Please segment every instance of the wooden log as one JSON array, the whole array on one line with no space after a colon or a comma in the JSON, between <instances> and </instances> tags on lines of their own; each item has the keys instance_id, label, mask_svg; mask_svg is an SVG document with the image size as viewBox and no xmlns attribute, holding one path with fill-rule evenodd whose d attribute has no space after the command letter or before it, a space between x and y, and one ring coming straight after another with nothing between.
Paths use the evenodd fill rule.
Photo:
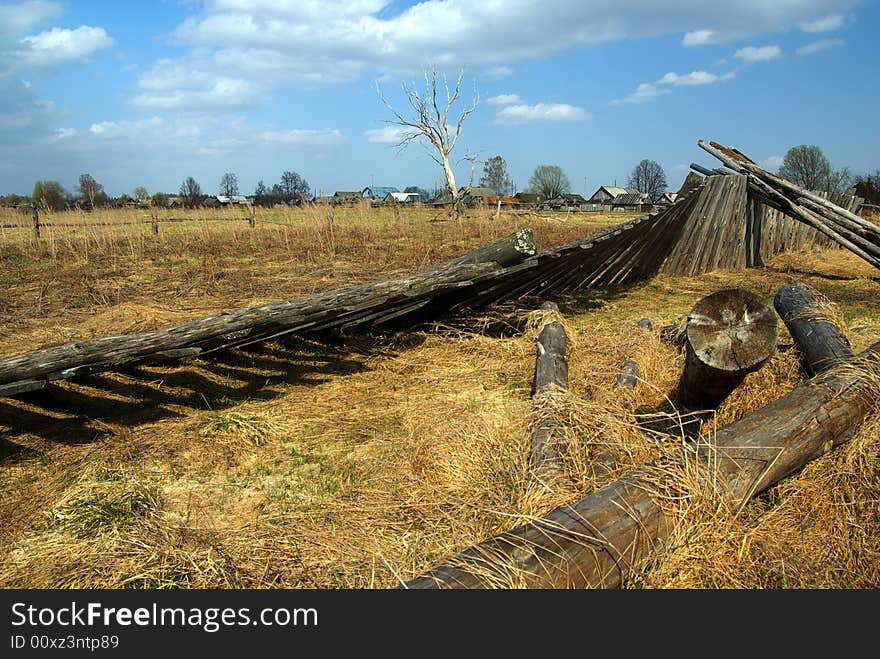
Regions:
<instances>
[{"instance_id":1,"label":"wooden log","mask_svg":"<svg viewBox=\"0 0 880 659\"><path fill-rule=\"evenodd\" d=\"M446 262L436 267L436 269L447 269L466 264L495 262L502 267L519 263L527 258L536 254L536 246L532 230L527 228L518 231L489 245L478 248L462 256Z\"/></svg>"},{"instance_id":2,"label":"wooden log","mask_svg":"<svg viewBox=\"0 0 880 659\"><path fill-rule=\"evenodd\" d=\"M784 396L693 443L689 443L572 504L561 507L546 516L467 549L449 561L403 584L401 588L422 589L461 588L616 588L653 556L673 529L675 501L687 491L677 491L670 476L679 473L697 474L709 489L723 493L732 507L742 507L748 500L851 437L880 399L876 382L880 374L880 342L875 343L847 367L831 371L800 386Z\"/></svg>"},{"instance_id":3,"label":"wooden log","mask_svg":"<svg viewBox=\"0 0 880 659\"><path fill-rule=\"evenodd\" d=\"M778 328L777 316L773 309L754 293L741 289L725 289L707 296L696 303L688 316L686 334L686 357L684 369L677 388L678 402L686 409L709 409L718 406L742 381L746 375L758 369L775 353Z\"/></svg>"},{"instance_id":4,"label":"wooden log","mask_svg":"<svg viewBox=\"0 0 880 659\"><path fill-rule=\"evenodd\" d=\"M532 395L536 407L535 412L537 419L530 436L529 480L546 488L559 474L559 466L560 454L557 440L562 431L561 420L555 418L555 405L560 394L565 394L568 389L568 373L566 349L567 339L564 326L556 320L551 320L542 327L537 340L537 350ZM541 305L540 310L558 314L559 310L555 303L548 301Z\"/></svg>"},{"instance_id":5,"label":"wooden log","mask_svg":"<svg viewBox=\"0 0 880 659\"><path fill-rule=\"evenodd\" d=\"M550 391L566 391L568 387L568 368L566 352L566 334L564 326L560 322L554 321L545 324L539 334L537 341L537 351L532 391L532 397ZM553 302L542 304L542 310L558 312L558 307Z\"/></svg>"},{"instance_id":6,"label":"wooden log","mask_svg":"<svg viewBox=\"0 0 880 659\"><path fill-rule=\"evenodd\" d=\"M200 348L200 353L232 347L244 341L264 340L294 331L313 331L369 317L381 308L390 311L449 293L463 287L470 287L482 277L505 270L496 261L481 262L471 255L465 255L458 262L406 277L333 290L325 293L233 310L184 323L174 327L141 333L78 341L0 359L0 385L45 379L49 375L61 379L78 375L118 369L149 359L155 362L162 352L168 361L179 358L181 349ZM514 257L510 249L511 243L520 259L526 259L531 248L528 242L531 232L517 232L514 237L503 238L504 248L475 250L487 258L499 258L509 263ZM239 333L246 331L250 335L242 339Z\"/></svg>"},{"instance_id":7,"label":"wooden log","mask_svg":"<svg viewBox=\"0 0 880 659\"><path fill-rule=\"evenodd\" d=\"M803 367L808 376L812 377L826 370L837 363L851 359L853 355L849 342L839 329L817 307L817 300L810 290L801 283L792 283L780 288L773 300L774 307L789 331L799 351Z\"/></svg>"}]
</instances>

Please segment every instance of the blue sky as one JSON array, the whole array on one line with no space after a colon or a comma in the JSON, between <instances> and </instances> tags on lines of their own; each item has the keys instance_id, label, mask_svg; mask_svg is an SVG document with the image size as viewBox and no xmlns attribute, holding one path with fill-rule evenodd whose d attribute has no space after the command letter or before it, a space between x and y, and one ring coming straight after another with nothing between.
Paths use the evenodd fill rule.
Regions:
<instances>
[{"instance_id":1,"label":"blue sky","mask_svg":"<svg viewBox=\"0 0 880 659\"><path fill-rule=\"evenodd\" d=\"M433 65L453 81L464 71L462 100L480 99L452 154L458 186L468 184L472 166L463 156L477 156L476 180L483 160L501 154L519 191L525 188L536 165L560 165L575 191L589 196L600 184L624 184L636 163L646 157L663 165L671 191L679 187L691 163L719 165L695 145L700 138L734 146L774 171L788 148L800 144L818 144L836 167L848 166L855 175L880 170L880 132L877 128L880 9L877 2L846 0L741 0L737 2L602 0L574 2L429 0L419 3L378 0L234 0L122 2L35 0L0 4L0 194L28 194L36 180L54 179L73 192L80 174L90 173L114 196L142 185L152 192L176 192L184 178L192 175L207 193L216 193L223 172L235 172L243 194L251 194L259 179L272 186L286 170L299 172L317 193L360 189L370 184L433 189L444 177L426 148L414 143L401 152L387 122L392 116L376 94L377 83L390 103L405 115L404 83L424 86L422 72Z\"/></svg>"}]
</instances>

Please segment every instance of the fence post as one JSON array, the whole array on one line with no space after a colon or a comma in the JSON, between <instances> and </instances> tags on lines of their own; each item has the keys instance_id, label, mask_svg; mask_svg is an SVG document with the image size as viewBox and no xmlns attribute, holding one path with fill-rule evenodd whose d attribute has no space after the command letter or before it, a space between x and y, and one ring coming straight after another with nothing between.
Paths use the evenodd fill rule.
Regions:
<instances>
[{"instance_id":1,"label":"fence post","mask_svg":"<svg viewBox=\"0 0 880 659\"><path fill-rule=\"evenodd\" d=\"M251 204L250 207L250 211L249 224L251 228L255 228L255 204Z\"/></svg>"},{"instance_id":2,"label":"fence post","mask_svg":"<svg viewBox=\"0 0 880 659\"><path fill-rule=\"evenodd\" d=\"M40 239L40 234L39 213L38 208L35 204L32 208L32 212L33 230L35 239L38 240Z\"/></svg>"},{"instance_id":3,"label":"fence post","mask_svg":"<svg viewBox=\"0 0 880 659\"><path fill-rule=\"evenodd\" d=\"M152 205L150 210L151 218L152 232L155 236L159 234L158 217L158 212Z\"/></svg>"}]
</instances>

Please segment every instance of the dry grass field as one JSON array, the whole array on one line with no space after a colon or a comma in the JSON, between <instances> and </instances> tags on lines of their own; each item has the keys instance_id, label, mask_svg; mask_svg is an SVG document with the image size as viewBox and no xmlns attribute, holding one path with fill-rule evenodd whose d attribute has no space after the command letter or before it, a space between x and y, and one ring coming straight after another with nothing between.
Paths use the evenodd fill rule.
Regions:
<instances>
[{"instance_id":1,"label":"dry grass field","mask_svg":"<svg viewBox=\"0 0 880 659\"><path fill-rule=\"evenodd\" d=\"M780 255L760 269L713 272L691 278L660 276L631 288L586 291L557 300L570 334L568 423L564 476L550 492L531 489L525 480L539 300L525 299L398 333L288 337L174 365L146 366L51 384L44 390L0 400L0 588L389 588L413 578L464 548L601 487L681 441L669 404L684 358L658 337L661 325L682 322L697 299L722 288L745 287L769 301L786 282L801 281L828 299L855 352L880 340L880 273L845 250L830 250ZM243 210L164 211L158 234L152 234L147 211L46 214L39 242L33 238L28 217L7 210L0 223L24 225L0 231L0 357L64 342L159 328L226 310L415 272L529 226L541 248L569 242L631 216L472 211L459 220L433 210L307 208L260 211L252 229ZM880 416L874 414L852 439L736 510L704 492L692 497L668 549L625 583L626 588L880 588ZM723 425L781 396L805 380L781 321L779 352L725 401L709 424ZM621 363L629 357L641 364L641 380L632 394L611 387ZM618 462L610 474L594 470L595 454L612 451ZM654 331L636 329L641 317L652 319Z\"/></svg>"}]
</instances>

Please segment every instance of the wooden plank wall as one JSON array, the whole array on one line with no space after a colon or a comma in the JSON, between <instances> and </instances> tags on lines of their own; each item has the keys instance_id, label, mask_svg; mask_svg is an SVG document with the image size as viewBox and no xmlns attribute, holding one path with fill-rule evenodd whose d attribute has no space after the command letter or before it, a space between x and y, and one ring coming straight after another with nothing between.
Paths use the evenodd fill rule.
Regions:
<instances>
[{"instance_id":1,"label":"wooden plank wall","mask_svg":"<svg viewBox=\"0 0 880 659\"><path fill-rule=\"evenodd\" d=\"M660 272L669 275L692 276L717 269L739 269L758 266L777 254L808 249L815 245L819 247L840 247L834 241L802 222L764 204L749 193L746 176L730 174L705 177L698 191L699 197L684 225L679 242L672 250L660 268ZM847 197L842 206L855 213L864 201L858 197Z\"/></svg>"},{"instance_id":2,"label":"wooden plank wall","mask_svg":"<svg viewBox=\"0 0 880 659\"><path fill-rule=\"evenodd\" d=\"M699 189L699 198L684 225L680 239L661 266L660 272L665 274L691 276L719 268L736 269L746 267L746 215L748 201L746 177L738 175L720 176L707 176Z\"/></svg>"}]
</instances>

